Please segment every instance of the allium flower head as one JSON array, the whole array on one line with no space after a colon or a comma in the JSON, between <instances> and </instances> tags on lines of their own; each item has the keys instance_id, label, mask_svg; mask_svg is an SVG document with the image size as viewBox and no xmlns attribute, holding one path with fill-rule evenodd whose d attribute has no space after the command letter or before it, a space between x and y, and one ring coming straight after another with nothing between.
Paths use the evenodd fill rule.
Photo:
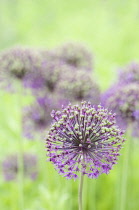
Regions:
<instances>
[{"instance_id":1,"label":"allium flower head","mask_svg":"<svg viewBox=\"0 0 139 210\"><path fill-rule=\"evenodd\" d=\"M92 102L94 104L99 104L100 100L100 92L99 87L95 81L94 81L89 73L84 71L83 69L79 69L75 71L74 72L74 68L70 71L66 71L62 72L61 77L61 79L57 86L57 91L64 97L70 99L68 100L73 102L76 101L88 100Z\"/></svg>"},{"instance_id":2,"label":"allium flower head","mask_svg":"<svg viewBox=\"0 0 139 210\"><path fill-rule=\"evenodd\" d=\"M139 63L133 62L131 63L124 68L120 70L119 75L119 79L120 83L126 84L129 83L138 83L139 85Z\"/></svg>"},{"instance_id":3,"label":"allium flower head","mask_svg":"<svg viewBox=\"0 0 139 210\"><path fill-rule=\"evenodd\" d=\"M48 63L51 62L49 63L53 62L56 62L60 60L58 56L57 57L57 52L55 50L41 49L40 48L39 53L41 57L42 62L45 61L47 61Z\"/></svg>"},{"instance_id":4,"label":"allium flower head","mask_svg":"<svg viewBox=\"0 0 139 210\"><path fill-rule=\"evenodd\" d=\"M48 53L48 57L46 56L45 58L41 58L41 63L39 67L35 72L30 74L26 79L24 83L26 87L31 88L31 89L39 92L40 91L45 90L45 92L51 93L55 91L56 88L60 78L61 70L63 67L63 63L61 60L57 59L50 59L50 55Z\"/></svg>"},{"instance_id":5,"label":"allium flower head","mask_svg":"<svg viewBox=\"0 0 139 210\"><path fill-rule=\"evenodd\" d=\"M2 164L3 172L4 177L6 181L10 181L16 179L19 171L18 158L19 157L15 154L13 155L8 155L4 160ZM36 179L38 174L37 167L37 157L35 155L27 153L26 152L23 156L23 166L24 176L31 178L32 180Z\"/></svg>"},{"instance_id":6,"label":"allium flower head","mask_svg":"<svg viewBox=\"0 0 139 210\"><path fill-rule=\"evenodd\" d=\"M90 102L82 102L81 107L77 105L72 106L70 103L66 108L63 108L62 111L52 111L51 115L52 115L54 121L48 134L46 141L46 148L49 159L55 166L59 173L68 178L78 178L78 173L81 172L86 175L90 178L96 178L102 173L108 173L112 168L113 164L115 164L118 158L121 147L124 141L123 137L123 133L116 125L115 118L115 114L110 113L110 112L99 105L97 108L91 106Z\"/></svg>"},{"instance_id":7,"label":"allium flower head","mask_svg":"<svg viewBox=\"0 0 139 210\"><path fill-rule=\"evenodd\" d=\"M23 132L24 136L28 138L29 139L33 139L36 137L38 138L37 134L39 134L40 138L42 138L42 140L45 136L45 133L44 133L47 127L50 125L51 121L51 116L50 114L52 110L57 108L58 107L58 103L54 98L46 96L45 96L40 97L36 98L36 102L35 100L34 103L27 107L25 107L23 117Z\"/></svg>"},{"instance_id":8,"label":"allium flower head","mask_svg":"<svg viewBox=\"0 0 139 210\"><path fill-rule=\"evenodd\" d=\"M23 81L28 74L32 71L34 71L37 65L38 65L39 59L37 58L39 58L36 52L30 49L26 48L19 47L15 47L13 48L12 48L3 52L1 52L0 57L0 80L2 87L12 89L15 82L19 81Z\"/></svg>"},{"instance_id":9,"label":"allium flower head","mask_svg":"<svg viewBox=\"0 0 139 210\"><path fill-rule=\"evenodd\" d=\"M63 62L61 61L55 61L54 63L54 61L47 63L47 61L45 62L43 62L42 65L41 73L43 78L44 78L44 86L46 86L50 92L52 92L56 89L57 85L58 81L59 83L60 78L61 70L63 67Z\"/></svg>"},{"instance_id":10,"label":"allium flower head","mask_svg":"<svg viewBox=\"0 0 139 210\"><path fill-rule=\"evenodd\" d=\"M66 64L76 68L81 68L89 70L92 70L92 65L93 67L92 60L92 56L88 49L84 46L78 43L70 42L71 43L67 43L60 47L56 49L57 52L57 56L66 63Z\"/></svg>"},{"instance_id":11,"label":"allium flower head","mask_svg":"<svg viewBox=\"0 0 139 210\"><path fill-rule=\"evenodd\" d=\"M108 95L106 91L106 95L105 106L112 110L117 114L117 122L124 128L126 128L129 124L133 124L137 122L137 111L139 108L139 84L133 83L129 83L128 85L118 86L114 89L111 89L114 91L108 91L109 93ZM105 99L105 95L104 93L104 97Z\"/></svg>"},{"instance_id":12,"label":"allium flower head","mask_svg":"<svg viewBox=\"0 0 139 210\"><path fill-rule=\"evenodd\" d=\"M137 111L136 109L133 113L133 117L134 115L135 119L139 120L139 108Z\"/></svg>"}]
</instances>

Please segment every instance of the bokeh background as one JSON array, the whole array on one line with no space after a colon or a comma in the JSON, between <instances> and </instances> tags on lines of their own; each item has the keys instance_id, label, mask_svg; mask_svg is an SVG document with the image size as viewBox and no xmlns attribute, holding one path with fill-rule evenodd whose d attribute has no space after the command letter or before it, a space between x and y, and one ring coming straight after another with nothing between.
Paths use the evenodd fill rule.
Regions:
<instances>
[{"instance_id":1,"label":"bokeh background","mask_svg":"<svg viewBox=\"0 0 139 210\"><path fill-rule=\"evenodd\" d=\"M118 68L125 65L131 61L139 61L139 2L136 0L97 0L72 0L68 1L62 0L53 0L49 1L45 0L0 0L0 51L16 45L21 45L31 47L41 47L50 49L66 42L71 41L77 41L87 45L94 56L95 74L102 91L109 87L113 82ZM43 144L39 144L29 141L23 141L23 150L33 152L39 155L39 174L37 180L33 181L28 179L24 181L24 210L49 210L60 209L64 210L77 209L77 199L78 181L66 180L59 175L48 162L46 165L46 158ZM11 95L1 90L0 93L0 161L2 161L5 155L15 152L19 149L18 143L21 135L20 118L20 108L19 103L26 103L26 99L21 99L15 94ZM96 180L91 180L85 179L84 192L84 202L85 210L91 210L96 209L101 210L118 209L119 201L119 191L117 187L121 174L120 170L122 157L118 163L114 168L109 175L102 175ZM132 209L137 210L139 207L138 193L139 194L138 180L139 170L138 140L136 139L133 144L134 149L132 161L132 168L128 183L128 190L127 195L128 205L127 209ZM0 181L0 209L5 210L20 210L19 193L19 183L15 182L5 182L1 170Z\"/></svg>"}]
</instances>

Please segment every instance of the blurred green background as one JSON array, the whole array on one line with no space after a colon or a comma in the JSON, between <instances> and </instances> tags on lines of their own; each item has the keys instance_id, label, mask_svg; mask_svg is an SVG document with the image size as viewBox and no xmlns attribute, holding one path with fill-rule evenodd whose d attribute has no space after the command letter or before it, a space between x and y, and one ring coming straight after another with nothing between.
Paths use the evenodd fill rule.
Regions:
<instances>
[{"instance_id":1,"label":"blurred green background","mask_svg":"<svg viewBox=\"0 0 139 210\"><path fill-rule=\"evenodd\" d=\"M95 68L96 76L102 90L106 89L114 80L116 72L119 67L123 66L131 61L139 61L139 0L72 0L68 1L62 0L0 0L0 47L1 51L12 46L19 45L35 47L52 48L69 41L77 41L87 45L90 49L94 56ZM24 180L25 210L52 210L56 209L69 210L77 210L77 195L78 181L66 180L58 175L51 165L45 161L45 156L44 145L25 140L23 143L23 149L26 151L31 151L39 155L40 162L39 169L39 176L37 180L33 182L29 180ZM121 171L120 172L122 157L117 165L116 165L109 175L102 175L96 180L85 179L84 192L84 205L85 210L91 210L95 209L102 210L110 210L119 208L119 191L116 184L119 183ZM6 93L2 91L0 93L0 160L3 160L5 155L18 150L18 144L21 132L20 123L20 115L19 96ZM132 168L128 183L128 204L126 209L130 209L139 210L139 201L138 199L139 189L138 185L139 181L139 160L138 151L139 145L137 140L133 140ZM0 182L0 210L20 210L18 182L5 182L1 171ZM23 103L27 100L23 99Z\"/></svg>"}]
</instances>

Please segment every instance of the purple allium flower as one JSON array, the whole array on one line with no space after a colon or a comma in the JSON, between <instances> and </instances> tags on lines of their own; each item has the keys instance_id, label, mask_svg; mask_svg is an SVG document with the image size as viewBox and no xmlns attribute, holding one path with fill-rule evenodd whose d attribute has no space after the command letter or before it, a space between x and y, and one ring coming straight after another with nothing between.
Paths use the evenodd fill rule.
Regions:
<instances>
[{"instance_id":1,"label":"purple allium flower","mask_svg":"<svg viewBox=\"0 0 139 210\"><path fill-rule=\"evenodd\" d=\"M62 111L52 111L51 115L52 115L54 121L48 134L46 141L46 148L49 159L52 162L59 173L67 178L78 178L78 173L81 172L86 175L90 178L96 178L103 173L107 173L111 170L113 165L116 164L119 154L121 148L124 141L123 135L123 131L118 128L115 121L115 114L113 114L99 105L98 104L97 108L91 106L90 102L82 102L81 107L77 105L72 106L70 103L66 108L63 108Z\"/></svg>"},{"instance_id":2,"label":"purple allium flower","mask_svg":"<svg viewBox=\"0 0 139 210\"><path fill-rule=\"evenodd\" d=\"M41 49L39 51L40 56L41 54L42 61L48 61L48 63L51 62L56 62L60 60L60 59L57 55L57 54L56 50Z\"/></svg>"},{"instance_id":3,"label":"purple allium flower","mask_svg":"<svg viewBox=\"0 0 139 210\"><path fill-rule=\"evenodd\" d=\"M75 71L73 67L71 71L66 71L62 72L61 77L61 79L57 86L57 92L65 98L67 98L71 103L71 101L74 102L78 101L87 100L91 101L93 104L97 104L97 106L100 102L100 91L99 87L92 77L91 77L90 73L83 71L85 70L79 69Z\"/></svg>"},{"instance_id":4,"label":"purple allium flower","mask_svg":"<svg viewBox=\"0 0 139 210\"><path fill-rule=\"evenodd\" d=\"M137 115L138 112L137 111L139 108L139 84L135 83L130 83L126 85L121 85L117 84L117 89L116 86L111 90L113 91L108 90L103 96L105 103L105 107L109 108L110 109L117 114L117 121L120 126L125 129L130 124L134 125L135 124L139 121Z\"/></svg>"},{"instance_id":5,"label":"purple allium flower","mask_svg":"<svg viewBox=\"0 0 139 210\"><path fill-rule=\"evenodd\" d=\"M45 135L46 128L50 125L52 119L50 114L53 109L59 108L58 102L55 97L41 96L35 99L37 100L31 105L27 107L25 107L23 117L22 123L23 127L23 135L29 139L39 138L38 137L37 133L38 134L40 139L44 139Z\"/></svg>"},{"instance_id":6,"label":"purple allium flower","mask_svg":"<svg viewBox=\"0 0 139 210\"><path fill-rule=\"evenodd\" d=\"M139 63L133 62L131 63L124 68L120 70L119 75L119 82L124 84L131 83L138 83L139 85Z\"/></svg>"},{"instance_id":7,"label":"purple allium flower","mask_svg":"<svg viewBox=\"0 0 139 210\"><path fill-rule=\"evenodd\" d=\"M30 76L29 74L28 77L24 82L25 87L30 88L35 92L36 90L39 92L43 90L44 88L45 92L51 93L54 92L56 88L60 78L61 70L63 67L63 61L60 60L55 58L54 59L50 58L50 56L51 54L46 54L46 55L44 58L42 55L41 59L41 63L39 67L35 72L31 72ZM46 56L48 55L48 57Z\"/></svg>"},{"instance_id":8,"label":"purple allium flower","mask_svg":"<svg viewBox=\"0 0 139 210\"><path fill-rule=\"evenodd\" d=\"M56 89L57 85L58 81L59 83L61 72L62 67L63 69L63 62L59 60L55 61L55 62L53 61L48 63L47 60L45 63L45 60L42 64L42 67L41 72L42 76L44 79L44 86L46 86L50 92L52 92Z\"/></svg>"},{"instance_id":9,"label":"purple allium flower","mask_svg":"<svg viewBox=\"0 0 139 210\"><path fill-rule=\"evenodd\" d=\"M2 163L3 173L4 177L6 181L10 181L16 179L19 171L18 159L18 155L14 154L15 155L8 155ZM38 174L37 165L37 159L36 155L27 153L26 152L23 156L23 166L24 176L31 178L32 180L36 179Z\"/></svg>"},{"instance_id":10,"label":"purple allium flower","mask_svg":"<svg viewBox=\"0 0 139 210\"><path fill-rule=\"evenodd\" d=\"M133 117L134 115L135 119L139 120L139 108L137 111L136 109L133 113Z\"/></svg>"},{"instance_id":11,"label":"purple allium flower","mask_svg":"<svg viewBox=\"0 0 139 210\"><path fill-rule=\"evenodd\" d=\"M30 72L34 72L35 69L38 65L39 67L39 56L36 51L32 50L33 49L19 47L16 47L12 48L3 52L1 52L0 57L0 82L2 87L8 89L8 90L12 90L16 89L14 87L15 83L19 81L22 82L27 76Z\"/></svg>"},{"instance_id":12,"label":"purple allium flower","mask_svg":"<svg viewBox=\"0 0 139 210\"><path fill-rule=\"evenodd\" d=\"M81 68L89 70L92 70L93 65L92 60L92 56L88 49L83 45L79 43L69 42L71 43L67 43L60 47L56 49L55 49L57 53L57 56L66 63L66 64L76 68Z\"/></svg>"}]
</instances>

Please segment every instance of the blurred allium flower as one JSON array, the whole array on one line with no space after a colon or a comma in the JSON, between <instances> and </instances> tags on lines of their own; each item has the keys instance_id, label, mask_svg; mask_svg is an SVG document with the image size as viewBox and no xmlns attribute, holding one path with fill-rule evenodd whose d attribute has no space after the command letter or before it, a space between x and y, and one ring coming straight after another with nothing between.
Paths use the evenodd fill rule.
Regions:
<instances>
[{"instance_id":1,"label":"blurred allium flower","mask_svg":"<svg viewBox=\"0 0 139 210\"><path fill-rule=\"evenodd\" d=\"M66 98L71 102L77 101L88 100L92 102L94 104L99 104L100 102L100 92L99 87L95 81L94 81L89 73L81 69L74 71L74 69L73 67L71 71L67 71L62 72L61 77L61 79L57 86L57 90L59 94Z\"/></svg>"},{"instance_id":2,"label":"blurred allium flower","mask_svg":"<svg viewBox=\"0 0 139 210\"><path fill-rule=\"evenodd\" d=\"M51 62L55 62L60 61L60 59L57 55L57 52L55 50L41 49L40 48L39 53L41 57L42 62L45 61L49 62L47 63Z\"/></svg>"},{"instance_id":3,"label":"blurred allium flower","mask_svg":"<svg viewBox=\"0 0 139 210\"><path fill-rule=\"evenodd\" d=\"M41 63L39 67L35 72L33 75L32 73L29 75L28 76L24 82L25 86L33 89L35 93L36 89L38 92L44 90L49 93L50 91L50 93L54 92L56 88L60 78L61 70L63 67L63 62L60 60L55 58L55 56L53 59L53 54L51 59L51 53L46 53L46 55L41 57Z\"/></svg>"},{"instance_id":4,"label":"blurred allium flower","mask_svg":"<svg viewBox=\"0 0 139 210\"><path fill-rule=\"evenodd\" d=\"M44 139L45 135L46 129L50 124L52 119L50 114L52 110L57 108L58 107L58 103L54 98L46 96L39 97L35 99L37 100L31 105L27 107L25 107L23 117L22 123L23 127L23 135L29 139L34 139L35 137L38 138L38 135L36 134L39 134L39 138L42 139L40 138Z\"/></svg>"},{"instance_id":5,"label":"blurred allium flower","mask_svg":"<svg viewBox=\"0 0 139 210\"><path fill-rule=\"evenodd\" d=\"M120 70L119 75L119 81L124 84L131 83L131 82L134 83L138 83L139 85L139 63L133 62L131 63L124 68Z\"/></svg>"},{"instance_id":6,"label":"blurred allium flower","mask_svg":"<svg viewBox=\"0 0 139 210\"><path fill-rule=\"evenodd\" d=\"M134 115L135 119L139 120L139 108L137 111L136 109L133 113L133 117Z\"/></svg>"},{"instance_id":7,"label":"blurred allium flower","mask_svg":"<svg viewBox=\"0 0 139 210\"><path fill-rule=\"evenodd\" d=\"M56 49L55 49L57 53L57 56L66 63L66 64L76 68L81 68L89 70L92 70L93 65L92 61L92 57L91 53L85 46L78 43L70 42L72 43L67 43L60 47Z\"/></svg>"},{"instance_id":8,"label":"blurred allium flower","mask_svg":"<svg viewBox=\"0 0 139 210\"><path fill-rule=\"evenodd\" d=\"M15 153L14 155L10 155L6 157L2 164L3 174L6 181L8 181L12 180L17 179L18 173L19 172L18 157ZM31 178L32 180L36 179L38 174L37 165L37 159L36 155L31 154L27 153L26 152L23 156L23 164L24 176Z\"/></svg>"},{"instance_id":9,"label":"blurred allium flower","mask_svg":"<svg viewBox=\"0 0 139 210\"><path fill-rule=\"evenodd\" d=\"M52 111L51 115L52 115L54 121L48 134L46 141L46 148L49 159L55 166L59 173L68 178L78 178L78 172L85 174L90 178L96 178L102 173L109 173L113 166L116 162L118 158L120 150L125 139L122 137L123 133L116 125L115 118L115 114L110 113L107 109L105 109L99 105L95 108L91 106L90 102L82 102L81 107L77 105L69 105L61 111Z\"/></svg>"},{"instance_id":10,"label":"blurred allium flower","mask_svg":"<svg viewBox=\"0 0 139 210\"><path fill-rule=\"evenodd\" d=\"M63 69L63 62L59 60L54 61L54 60L48 63L47 60L45 63L45 60L42 64L42 67L41 72L42 76L44 79L44 87L45 85L47 89L48 88L49 91L52 92L56 89L57 85L58 81L59 83L61 72L62 67Z\"/></svg>"},{"instance_id":11,"label":"blurred allium flower","mask_svg":"<svg viewBox=\"0 0 139 210\"><path fill-rule=\"evenodd\" d=\"M15 47L8 50L1 52L0 57L0 80L1 86L9 90L14 89L14 87L13 87L17 81L23 81L27 76L29 74L32 72L34 72L36 68L39 64L39 57L36 51L34 53L34 50L28 48L16 47Z\"/></svg>"},{"instance_id":12,"label":"blurred allium flower","mask_svg":"<svg viewBox=\"0 0 139 210\"><path fill-rule=\"evenodd\" d=\"M116 87L111 90L113 91L108 90L103 96L105 103L105 107L107 107L117 114L117 120L118 124L124 128L126 128L130 123L131 125L132 123L133 129L139 119L138 116L139 102L139 84L135 83L130 83L126 85L117 85L117 89ZM133 131L134 133L134 128ZM108 93L109 91L109 95Z\"/></svg>"}]
</instances>

